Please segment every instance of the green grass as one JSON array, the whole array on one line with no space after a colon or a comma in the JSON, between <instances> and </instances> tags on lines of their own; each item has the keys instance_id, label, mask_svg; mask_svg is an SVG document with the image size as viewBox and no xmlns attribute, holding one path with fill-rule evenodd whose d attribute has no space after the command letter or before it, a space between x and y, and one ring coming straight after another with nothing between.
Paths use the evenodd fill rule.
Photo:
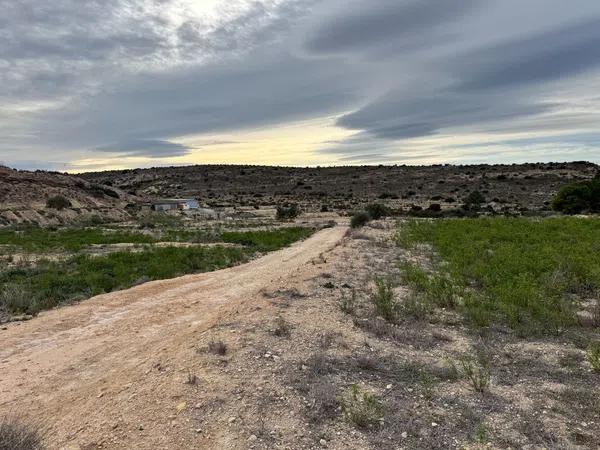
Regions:
<instances>
[{"instance_id":1,"label":"green grass","mask_svg":"<svg viewBox=\"0 0 600 450\"><path fill-rule=\"evenodd\" d=\"M34 314L45 309L83 299L99 294L126 288L143 281L171 278L185 274L212 271L244 262L257 252L277 250L311 234L314 230L303 228L283 229L255 232L224 233L229 242L237 240L243 247L234 248L221 246L207 247L173 247L155 248L149 247L140 252L119 251L104 256L76 255L65 261L55 262L41 261L34 267L16 267L0 271L0 309L13 314ZM99 235L91 234L86 234L73 236L73 243L82 245L81 235L89 242ZM69 229L65 234L71 237Z\"/></svg>"},{"instance_id":2,"label":"green grass","mask_svg":"<svg viewBox=\"0 0 600 450\"><path fill-rule=\"evenodd\" d=\"M528 331L556 332L566 327L577 324L576 311L580 297L597 297L600 286L600 220L595 218L574 218L563 217L549 219L503 218L454 219L432 221L409 221L401 224L397 239L400 246L411 247L418 243L430 243L437 257L435 273L431 274L413 265L404 265L403 270L404 280L424 294L439 306L457 307L462 309L475 324L484 326L498 320L503 320L513 327Z\"/></svg>"},{"instance_id":3,"label":"green grass","mask_svg":"<svg viewBox=\"0 0 600 450\"><path fill-rule=\"evenodd\" d=\"M89 227L79 227L56 229L33 227L28 227L19 229L11 228L0 230L0 245L14 246L17 251L45 253L43 252L65 250L71 252L76 252L86 247L94 245L128 243L135 244L150 244L160 242L192 242L196 243L217 242L225 242L251 246L261 251L272 251L288 245L299 239L307 238L314 230L300 227L285 228L261 231L230 232L206 231L181 228L153 230L150 234L136 231L119 230Z\"/></svg>"},{"instance_id":4,"label":"green grass","mask_svg":"<svg viewBox=\"0 0 600 450\"><path fill-rule=\"evenodd\" d=\"M218 247L201 247L183 248L168 247L151 249L140 252L117 252L101 257L79 255L65 262L45 262L34 268L17 268L5 271L0 276L0 283L3 287L0 297L0 306L14 313L22 313L35 314L41 310L104 293L129 287L140 281L145 281L170 278L189 273L205 272L227 267L246 261L251 255L252 251L247 249Z\"/></svg>"},{"instance_id":5,"label":"green grass","mask_svg":"<svg viewBox=\"0 0 600 450\"><path fill-rule=\"evenodd\" d=\"M106 244L127 243L144 244L156 242L156 239L149 235L135 232L120 231L108 232L99 228L67 228L56 230L37 227L30 227L21 229L8 229L0 230L0 244L18 247L21 251L34 252L44 252L50 250L64 249L70 251L77 251L86 246L94 244Z\"/></svg>"},{"instance_id":6,"label":"green grass","mask_svg":"<svg viewBox=\"0 0 600 450\"><path fill-rule=\"evenodd\" d=\"M289 245L298 240L305 239L315 231L309 228L297 227L291 227L287 228L282 228L275 230L236 232L238 231L224 232L220 235L223 242L243 245L253 247L260 251L272 251Z\"/></svg>"}]
</instances>

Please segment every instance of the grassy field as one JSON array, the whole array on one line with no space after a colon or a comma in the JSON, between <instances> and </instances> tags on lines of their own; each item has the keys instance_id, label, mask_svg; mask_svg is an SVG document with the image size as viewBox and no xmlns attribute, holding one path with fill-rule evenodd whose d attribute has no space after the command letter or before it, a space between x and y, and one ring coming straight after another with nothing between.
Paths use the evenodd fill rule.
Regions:
<instances>
[{"instance_id":1,"label":"grassy field","mask_svg":"<svg viewBox=\"0 0 600 450\"><path fill-rule=\"evenodd\" d=\"M53 251L77 252L86 247L93 245L100 245L126 243L139 244L149 244L161 242L190 242L194 243L225 242L254 247L262 251L271 251L290 244L311 234L312 230L300 227L293 227L282 229L276 232L272 230L252 231L238 231L196 230L181 227L142 231L89 227L75 227L55 229L35 227L0 229L0 245L10 246L14 251L43 253Z\"/></svg>"},{"instance_id":2,"label":"grassy field","mask_svg":"<svg viewBox=\"0 0 600 450\"><path fill-rule=\"evenodd\" d=\"M223 242L243 245L253 247L261 251L272 251L289 245L298 240L306 238L313 232L311 229L300 227L292 227L282 229L276 233L270 230L264 231L254 231L238 232L234 231L221 233L221 238Z\"/></svg>"},{"instance_id":3,"label":"grassy field","mask_svg":"<svg viewBox=\"0 0 600 450\"><path fill-rule=\"evenodd\" d=\"M269 231L223 233L223 242L240 243L242 247L234 248L221 246L184 248L180 247L153 248L149 246L140 252L119 251L103 256L76 254L65 261L57 262L42 260L33 266L16 266L0 271L0 312L15 314L34 314L45 309L100 294L126 288L143 281L171 278L185 274L216 270L244 262L258 252L274 251L311 235L314 230L306 228L283 228ZM105 235L97 230L65 230L60 232L32 229L31 235L25 233L19 237L27 248L32 248L33 242L40 242L42 236L54 233L67 238L64 245L78 250L85 244L106 242L108 237L115 242L147 243L144 235L137 233L118 233ZM53 244L48 242L48 249Z\"/></svg>"},{"instance_id":4,"label":"grassy field","mask_svg":"<svg viewBox=\"0 0 600 450\"><path fill-rule=\"evenodd\" d=\"M562 217L547 219L508 218L483 218L473 219L403 222L397 235L398 244L411 249L420 243L430 244L434 251L433 264L435 270L428 270L417 264L405 264L402 268L404 280L421 294L422 298L438 306L461 309L477 325L486 326L498 320L526 333L557 332L567 327L580 324L576 312L582 308L582 301L597 298L600 287L600 219Z\"/></svg>"}]
</instances>

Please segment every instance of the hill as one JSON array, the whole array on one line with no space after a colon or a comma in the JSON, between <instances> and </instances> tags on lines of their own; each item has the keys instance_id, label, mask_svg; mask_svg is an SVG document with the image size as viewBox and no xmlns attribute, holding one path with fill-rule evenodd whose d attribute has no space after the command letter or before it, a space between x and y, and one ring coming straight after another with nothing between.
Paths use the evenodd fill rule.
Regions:
<instances>
[{"instance_id":1,"label":"hill","mask_svg":"<svg viewBox=\"0 0 600 450\"><path fill-rule=\"evenodd\" d=\"M300 203L303 210L308 211L326 206L332 209L352 209L377 199L385 199L387 203L398 208L409 208L413 205L425 207L432 203L447 205L463 202L473 190L482 193L486 201L496 203L498 211L503 208L514 211L549 209L549 202L560 187L573 181L592 178L599 167L586 162L558 163L454 166L450 165L418 166L377 166L306 168L251 166L205 165L178 167L168 167L87 173L80 176L91 182L115 186L134 195L169 197L197 197L209 206L219 206L225 204L230 206L269 205L292 201Z\"/></svg>"},{"instance_id":2,"label":"hill","mask_svg":"<svg viewBox=\"0 0 600 450\"><path fill-rule=\"evenodd\" d=\"M0 225L31 223L42 225L53 225L88 220L122 220L130 216L124 208L128 203L136 200L134 196L127 194L120 189L102 185L97 183L85 180L79 177L55 172L37 171L33 172L16 170L5 167L0 167ZM61 196L68 200L70 206L59 210L47 207L47 200L55 196Z\"/></svg>"}]
</instances>

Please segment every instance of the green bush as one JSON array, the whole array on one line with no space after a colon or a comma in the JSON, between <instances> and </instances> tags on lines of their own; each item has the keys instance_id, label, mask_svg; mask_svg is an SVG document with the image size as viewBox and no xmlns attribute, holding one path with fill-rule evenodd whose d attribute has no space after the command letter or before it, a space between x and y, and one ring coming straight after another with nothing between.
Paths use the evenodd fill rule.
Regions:
<instances>
[{"instance_id":1,"label":"green bush","mask_svg":"<svg viewBox=\"0 0 600 450\"><path fill-rule=\"evenodd\" d=\"M598 175L592 180L573 183L562 188L557 194L552 201L552 208L557 211L567 214L577 214L585 212L600 212L600 176Z\"/></svg>"},{"instance_id":2,"label":"green bush","mask_svg":"<svg viewBox=\"0 0 600 450\"><path fill-rule=\"evenodd\" d=\"M301 212L297 204L291 204L287 205L281 205L277 207L276 214L276 219L283 221L288 220L292 220L299 216L300 212Z\"/></svg>"},{"instance_id":3,"label":"green bush","mask_svg":"<svg viewBox=\"0 0 600 450\"><path fill-rule=\"evenodd\" d=\"M486 202L486 200L484 196L478 191L472 191L465 199L465 205L468 206L478 206Z\"/></svg>"},{"instance_id":4,"label":"green bush","mask_svg":"<svg viewBox=\"0 0 600 450\"><path fill-rule=\"evenodd\" d=\"M386 206L382 204L378 203L374 203L366 206L366 211L373 220L377 220L384 217L391 215L390 209Z\"/></svg>"},{"instance_id":5,"label":"green bush","mask_svg":"<svg viewBox=\"0 0 600 450\"><path fill-rule=\"evenodd\" d=\"M367 213L363 211L354 214L351 219L350 224L352 228L359 228L365 225L369 222L371 218L368 213Z\"/></svg>"},{"instance_id":6,"label":"green bush","mask_svg":"<svg viewBox=\"0 0 600 450\"><path fill-rule=\"evenodd\" d=\"M46 207L54 209L61 210L65 208L71 207L71 203L68 199L61 195L56 195L47 199L46 203Z\"/></svg>"}]
</instances>

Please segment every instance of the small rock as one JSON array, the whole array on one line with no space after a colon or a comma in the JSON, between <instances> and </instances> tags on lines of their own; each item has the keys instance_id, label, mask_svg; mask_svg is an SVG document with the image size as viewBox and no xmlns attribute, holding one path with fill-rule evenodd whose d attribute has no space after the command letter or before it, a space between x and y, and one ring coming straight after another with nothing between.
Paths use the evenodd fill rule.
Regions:
<instances>
[{"instance_id":1,"label":"small rock","mask_svg":"<svg viewBox=\"0 0 600 450\"><path fill-rule=\"evenodd\" d=\"M199 428L194 431L197 433L201 433L202 431L203 430Z\"/></svg>"},{"instance_id":2,"label":"small rock","mask_svg":"<svg viewBox=\"0 0 600 450\"><path fill-rule=\"evenodd\" d=\"M319 443L321 444L319 445L325 446L327 445L327 441L324 439L320 439Z\"/></svg>"},{"instance_id":3,"label":"small rock","mask_svg":"<svg viewBox=\"0 0 600 450\"><path fill-rule=\"evenodd\" d=\"M406 432L402 432L401 436L404 440L405 439L408 437L408 433Z\"/></svg>"},{"instance_id":4,"label":"small rock","mask_svg":"<svg viewBox=\"0 0 600 450\"><path fill-rule=\"evenodd\" d=\"M432 422L431 425L432 427L436 427L439 425L435 422Z\"/></svg>"},{"instance_id":5,"label":"small rock","mask_svg":"<svg viewBox=\"0 0 600 450\"><path fill-rule=\"evenodd\" d=\"M392 389L392 384L388 384L386 387L387 390Z\"/></svg>"},{"instance_id":6,"label":"small rock","mask_svg":"<svg viewBox=\"0 0 600 450\"><path fill-rule=\"evenodd\" d=\"M230 424L234 422L235 422L236 418L235 417L231 417L228 419L228 423L230 423Z\"/></svg>"},{"instance_id":7,"label":"small rock","mask_svg":"<svg viewBox=\"0 0 600 450\"><path fill-rule=\"evenodd\" d=\"M252 442L257 440L257 436L253 434L249 436L248 441Z\"/></svg>"}]
</instances>

